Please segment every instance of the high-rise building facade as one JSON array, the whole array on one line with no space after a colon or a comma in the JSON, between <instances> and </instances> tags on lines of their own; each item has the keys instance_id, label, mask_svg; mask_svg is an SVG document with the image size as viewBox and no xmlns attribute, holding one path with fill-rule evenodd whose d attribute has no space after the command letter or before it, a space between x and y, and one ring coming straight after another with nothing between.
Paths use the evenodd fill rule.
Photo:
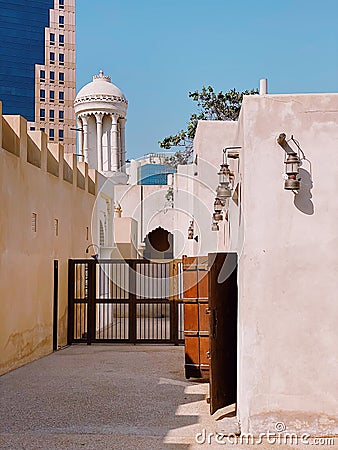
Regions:
<instances>
[{"instance_id":1,"label":"high-rise building facade","mask_svg":"<svg viewBox=\"0 0 338 450\"><path fill-rule=\"evenodd\" d=\"M44 28L48 26L49 20L49 9L54 6L54 0L40 0L32 2L13 0L0 0L0 99L3 104L3 113L8 114L19 114L31 121L35 121L35 69L34 64L44 62L45 47L44 42Z\"/></svg>"},{"instance_id":2,"label":"high-rise building facade","mask_svg":"<svg viewBox=\"0 0 338 450\"><path fill-rule=\"evenodd\" d=\"M76 124L73 104L76 94L75 7L75 0L36 0L32 2L25 0L0 0L0 99L3 104L3 113L8 114L20 114L28 120L30 129L40 129L46 132L50 142L60 141L64 144L66 152L75 152L76 144L76 133L73 129Z\"/></svg>"}]
</instances>

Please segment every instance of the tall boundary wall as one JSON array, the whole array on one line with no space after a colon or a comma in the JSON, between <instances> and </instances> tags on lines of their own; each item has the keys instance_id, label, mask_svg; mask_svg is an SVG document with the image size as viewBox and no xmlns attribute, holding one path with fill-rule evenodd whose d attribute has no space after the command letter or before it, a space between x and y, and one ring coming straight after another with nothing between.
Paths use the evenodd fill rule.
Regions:
<instances>
[{"instance_id":1,"label":"tall boundary wall","mask_svg":"<svg viewBox=\"0 0 338 450\"><path fill-rule=\"evenodd\" d=\"M54 260L58 261L59 268L58 281L58 346L64 346L67 342L67 263L69 258L84 258L86 248L91 242L91 217L98 190L98 173L89 169L86 163L78 162L75 154L64 154L63 146L57 143L47 144L47 135L39 131L27 132L27 121L19 116L2 116L0 104L0 180L1 203L0 228L0 375L52 352L53 324Z\"/></svg>"}]
</instances>

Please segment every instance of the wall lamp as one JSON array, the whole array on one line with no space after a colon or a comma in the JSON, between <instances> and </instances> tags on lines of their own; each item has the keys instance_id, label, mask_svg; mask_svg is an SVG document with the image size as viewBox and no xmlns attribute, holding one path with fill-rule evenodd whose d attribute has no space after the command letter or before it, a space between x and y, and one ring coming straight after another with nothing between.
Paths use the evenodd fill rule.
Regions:
<instances>
[{"instance_id":1,"label":"wall lamp","mask_svg":"<svg viewBox=\"0 0 338 450\"><path fill-rule=\"evenodd\" d=\"M298 150L298 154L291 148L286 139L286 133L282 133L277 137L277 142L283 149L285 153L285 162L284 160L285 167L285 171L287 178L284 183L284 190L291 190L295 193L299 192L301 179L298 178L299 174L299 169L302 164L301 158L299 154L300 148L298 144L294 139L292 135L290 140L296 143Z\"/></svg>"},{"instance_id":2,"label":"wall lamp","mask_svg":"<svg viewBox=\"0 0 338 450\"><path fill-rule=\"evenodd\" d=\"M219 231L219 226L217 222L213 221L211 229L211 231Z\"/></svg>"},{"instance_id":3,"label":"wall lamp","mask_svg":"<svg viewBox=\"0 0 338 450\"><path fill-rule=\"evenodd\" d=\"M223 161L221 165L218 174L219 179L219 183L216 190L216 197L214 203L213 223L211 227L212 231L219 231L219 227L218 223L223 220L223 211L225 208L225 219L228 220L228 205L229 199L232 195L233 186L232 185L234 177L234 173L230 171L228 162L228 158L237 159L239 158L239 153L237 150L241 148L240 146L234 146L230 147L223 148Z\"/></svg>"},{"instance_id":4,"label":"wall lamp","mask_svg":"<svg viewBox=\"0 0 338 450\"><path fill-rule=\"evenodd\" d=\"M88 254L89 252L90 247L96 247L97 249L97 253L90 256L96 261L98 261L99 252L99 248L98 245L94 244L91 244L86 248L85 253Z\"/></svg>"},{"instance_id":5,"label":"wall lamp","mask_svg":"<svg viewBox=\"0 0 338 450\"><path fill-rule=\"evenodd\" d=\"M190 224L188 228L188 239L190 240L194 239L197 243L198 241L198 236L194 236L194 220L192 220L191 219Z\"/></svg>"}]
</instances>

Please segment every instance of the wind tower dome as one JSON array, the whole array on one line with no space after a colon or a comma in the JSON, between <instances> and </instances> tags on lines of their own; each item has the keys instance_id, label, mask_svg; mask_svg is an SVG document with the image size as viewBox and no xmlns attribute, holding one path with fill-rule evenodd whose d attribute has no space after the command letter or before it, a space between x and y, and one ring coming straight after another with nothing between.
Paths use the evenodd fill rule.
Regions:
<instances>
[{"instance_id":1,"label":"wind tower dome","mask_svg":"<svg viewBox=\"0 0 338 450\"><path fill-rule=\"evenodd\" d=\"M102 69L98 75L93 76L93 81L84 86L77 95L74 104L79 132L79 153L84 154L84 159L88 164L89 168L98 170L103 173L121 171L125 172L125 126L128 103L123 93L118 87L111 83L111 77L104 75Z\"/></svg>"}]
</instances>

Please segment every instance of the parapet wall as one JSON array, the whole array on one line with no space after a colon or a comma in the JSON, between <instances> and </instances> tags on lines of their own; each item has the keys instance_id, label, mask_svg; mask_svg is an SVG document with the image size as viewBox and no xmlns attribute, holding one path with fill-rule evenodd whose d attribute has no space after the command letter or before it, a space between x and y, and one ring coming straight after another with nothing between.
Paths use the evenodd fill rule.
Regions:
<instances>
[{"instance_id":1,"label":"parapet wall","mask_svg":"<svg viewBox=\"0 0 338 450\"><path fill-rule=\"evenodd\" d=\"M22 116L13 116L3 115L0 113L1 120L0 127L0 136L1 148L19 157L23 163L29 163L48 173L80 188L93 195L97 195L97 171L89 169L87 163L78 161L78 157L74 154L65 154L63 145L59 143L48 143L46 134L41 131L27 131L27 122Z\"/></svg>"}]
</instances>

